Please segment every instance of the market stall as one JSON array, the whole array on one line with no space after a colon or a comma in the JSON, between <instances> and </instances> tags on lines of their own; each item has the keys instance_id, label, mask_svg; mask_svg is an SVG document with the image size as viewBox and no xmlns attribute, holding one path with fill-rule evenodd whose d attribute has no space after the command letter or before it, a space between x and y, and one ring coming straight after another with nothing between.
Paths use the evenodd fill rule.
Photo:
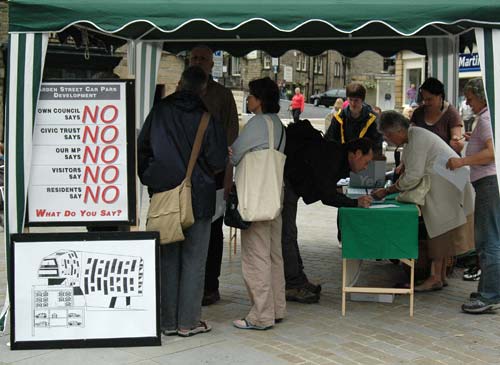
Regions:
<instances>
[{"instance_id":1,"label":"market stall","mask_svg":"<svg viewBox=\"0 0 500 365\"><path fill-rule=\"evenodd\" d=\"M11 251L10 235L22 232L25 224L27 198L31 169L34 118L40 87L49 34L74 29L108 37L116 37L129 44L130 76L136 79L136 107L135 126L140 126L151 105L161 51L179 52L201 43L206 44L214 49L225 50L234 55L242 55L254 49L261 49L276 57L291 49L297 49L314 56L328 49L335 49L347 56L353 56L365 50L372 50L388 56L404 49L427 54L429 61L429 74L443 80L450 100L455 100L458 86L456 65L459 36L474 30L479 51L493 125L500 117L500 70L500 3L496 0L455 0L451 6L449 0L421 0L417 3L398 0L376 1L364 0L354 3L341 0L313 0L309 1L267 0L245 3L235 0L181 1L150 0L146 1L89 1L81 2L62 0L9 0L9 39L8 90L6 102L6 241L8 258ZM5 320L3 315L0 319L0 330ZM500 129L494 128L495 137L500 133ZM500 154L498 144L495 153Z\"/></svg>"}]
</instances>

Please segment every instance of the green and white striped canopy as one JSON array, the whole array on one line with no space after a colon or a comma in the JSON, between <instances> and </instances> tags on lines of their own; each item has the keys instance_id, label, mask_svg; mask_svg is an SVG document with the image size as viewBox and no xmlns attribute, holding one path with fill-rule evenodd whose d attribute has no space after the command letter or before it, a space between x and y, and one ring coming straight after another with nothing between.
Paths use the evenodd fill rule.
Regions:
<instances>
[{"instance_id":1,"label":"green and white striped canopy","mask_svg":"<svg viewBox=\"0 0 500 365\"><path fill-rule=\"evenodd\" d=\"M425 38L456 35L474 27L500 27L500 6L498 0L421 0L417 1L399 0L361 0L353 2L349 0L268 0L243 1L239 0L147 0L142 1L120 0L93 0L79 1L57 0L10 0L10 32L59 32L74 26L89 29L128 40L134 39L163 41L165 50L173 52L189 49L195 44L204 43L215 49L225 50L238 57L255 49L261 49L276 57L291 49L301 50L311 55L320 53L326 49L334 49L348 56L352 56L364 50L374 50L385 56L391 55L401 49L410 49L425 54Z\"/></svg>"}]
</instances>

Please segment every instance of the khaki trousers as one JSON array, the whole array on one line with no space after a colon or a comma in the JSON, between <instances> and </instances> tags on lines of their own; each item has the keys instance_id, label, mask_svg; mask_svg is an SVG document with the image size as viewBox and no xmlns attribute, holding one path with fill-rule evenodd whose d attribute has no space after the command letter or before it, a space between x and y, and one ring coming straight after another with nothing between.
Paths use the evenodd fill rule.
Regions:
<instances>
[{"instance_id":1,"label":"khaki trousers","mask_svg":"<svg viewBox=\"0 0 500 365\"><path fill-rule=\"evenodd\" d=\"M248 230L241 230L241 255L243 276L252 305L251 309L246 319L254 325L267 327L274 325L276 319L284 318L286 311L285 285L281 241L282 220L281 215L271 221L253 222Z\"/></svg>"}]
</instances>

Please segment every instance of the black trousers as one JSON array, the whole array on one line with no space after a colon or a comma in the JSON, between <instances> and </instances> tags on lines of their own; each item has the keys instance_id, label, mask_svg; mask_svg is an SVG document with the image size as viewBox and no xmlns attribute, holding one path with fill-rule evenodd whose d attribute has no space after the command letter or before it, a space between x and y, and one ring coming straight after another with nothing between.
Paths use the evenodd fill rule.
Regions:
<instances>
[{"instance_id":1,"label":"black trousers","mask_svg":"<svg viewBox=\"0 0 500 365\"><path fill-rule=\"evenodd\" d=\"M300 113L301 115L301 110L299 109L292 109L292 114L294 122L298 122L299 121Z\"/></svg>"},{"instance_id":2,"label":"black trousers","mask_svg":"<svg viewBox=\"0 0 500 365\"><path fill-rule=\"evenodd\" d=\"M221 270L221 266L223 251L223 233L222 229L223 221L223 216L213 222L211 226L211 231L208 251L205 270L205 279L204 290L205 294L219 290L219 278Z\"/></svg>"}]
</instances>

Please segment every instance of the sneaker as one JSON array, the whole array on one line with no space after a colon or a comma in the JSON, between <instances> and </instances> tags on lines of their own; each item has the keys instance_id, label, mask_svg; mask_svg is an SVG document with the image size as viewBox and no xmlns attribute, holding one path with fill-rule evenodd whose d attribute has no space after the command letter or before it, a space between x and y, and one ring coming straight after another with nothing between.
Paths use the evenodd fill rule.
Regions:
<instances>
[{"instance_id":1,"label":"sneaker","mask_svg":"<svg viewBox=\"0 0 500 365\"><path fill-rule=\"evenodd\" d=\"M496 309L500 308L500 302L497 300L493 300L487 299L481 296L479 296L462 305L462 311L473 314L479 314L491 312Z\"/></svg>"},{"instance_id":2,"label":"sneaker","mask_svg":"<svg viewBox=\"0 0 500 365\"><path fill-rule=\"evenodd\" d=\"M478 266L474 266L464 270L463 276L463 280L468 281L476 281L480 280L481 274L481 270Z\"/></svg>"},{"instance_id":3,"label":"sneaker","mask_svg":"<svg viewBox=\"0 0 500 365\"><path fill-rule=\"evenodd\" d=\"M215 290L215 291L207 293L205 293L202 299L202 306L208 306L214 304L220 300L220 294L218 290Z\"/></svg>"},{"instance_id":4,"label":"sneaker","mask_svg":"<svg viewBox=\"0 0 500 365\"><path fill-rule=\"evenodd\" d=\"M286 300L289 301L295 301L301 303L307 304L316 303L319 301L319 294L316 294L310 291L305 288L299 288L295 289L287 289L286 292Z\"/></svg>"},{"instance_id":5,"label":"sneaker","mask_svg":"<svg viewBox=\"0 0 500 365\"><path fill-rule=\"evenodd\" d=\"M320 294L322 288L320 284L317 284L317 285L310 282L307 282L305 285L305 289L306 289L311 292L315 294Z\"/></svg>"}]
</instances>

